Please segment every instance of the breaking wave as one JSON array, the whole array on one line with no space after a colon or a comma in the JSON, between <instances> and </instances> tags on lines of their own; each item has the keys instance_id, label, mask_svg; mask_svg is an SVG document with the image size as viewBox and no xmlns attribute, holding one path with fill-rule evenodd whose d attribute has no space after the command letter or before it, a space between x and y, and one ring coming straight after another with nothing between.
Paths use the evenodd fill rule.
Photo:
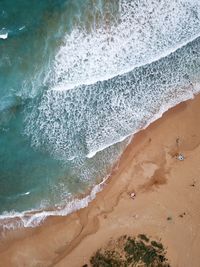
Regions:
<instances>
[{"instance_id":1,"label":"breaking wave","mask_svg":"<svg viewBox=\"0 0 200 267\"><path fill-rule=\"evenodd\" d=\"M64 39L64 43L60 48L56 56L53 68L52 78L53 90L66 90L82 84L92 84L101 81L107 80L115 76L129 72L135 68L150 63L168 55L189 42L197 38L200 34L200 22L199 18L200 12L200 5L199 1L188 1L182 0L170 2L166 0L156 1L138 1L121 0L118 4L118 12L112 15L116 17L114 23L109 21L109 17L103 17L100 26L95 26L89 31L83 27L76 27L71 33L66 35Z\"/></svg>"},{"instance_id":2,"label":"breaking wave","mask_svg":"<svg viewBox=\"0 0 200 267\"><path fill-rule=\"evenodd\" d=\"M0 216L0 229L7 230L8 230L25 227L25 228L29 228L38 226L49 216L65 216L80 209L87 207L90 202L95 198L96 194L102 190L105 183L108 177L107 177L99 184L94 186L90 194L85 197L81 199L76 198L71 201L68 202L64 207L60 207L58 206L53 210L42 210L40 211L36 210L32 210L21 212L5 212L1 215Z\"/></svg>"},{"instance_id":3,"label":"breaking wave","mask_svg":"<svg viewBox=\"0 0 200 267\"><path fill-rule=\"evenodd\" d=\"M27 117L26 126L27 124L26 132L31 138L33 146L38 147L43 146L43 148L62 160L69 160L78 157L93 156L99 151L122 140L126 137L145 127L159 112L167 107L172 106L198 92L198 88L200 64L199 52L200 53L199 37L196 40L179 49L168 56L150 64L137 68L132 71L122 75L117 76L111 79L95 83L96 84L79 86L71 90L58 91L52 90L47 90L41 99L37 108L34 108Z\"/></svg>"}]
</instances>

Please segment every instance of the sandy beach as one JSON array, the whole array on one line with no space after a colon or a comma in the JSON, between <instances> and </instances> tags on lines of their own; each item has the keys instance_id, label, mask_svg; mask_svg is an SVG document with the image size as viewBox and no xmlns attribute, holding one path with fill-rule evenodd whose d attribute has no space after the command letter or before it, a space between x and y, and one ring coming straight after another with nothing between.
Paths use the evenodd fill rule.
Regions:
<instances>
[{"instance_id":1,"label":"sandy beach","mask_svg":"<svg viewBox=\"0 0 200 267\"><path fill-rule=\"evenodd\" d=\"M166 112L163 116L144 130L140 131L133 139L116 166L110 178L106 183L102 192L98 193L95 200L90 203L88 207L78 211L66 217L49 217L42 226L35 228L15 230L1 233L0 252L0 267L44 267L48 266L65 267L80 267L89 263L90 257L100 248L107 244L111 238L115 239L124 234L131 235L145 234L155 239L160 240L167 250L167 257L172 267L200 267L199 247L200 241L200 163L200 94L193 99L180 104ZM131 198L133 192L136 197Z\"/></svg>"}]
</instances>

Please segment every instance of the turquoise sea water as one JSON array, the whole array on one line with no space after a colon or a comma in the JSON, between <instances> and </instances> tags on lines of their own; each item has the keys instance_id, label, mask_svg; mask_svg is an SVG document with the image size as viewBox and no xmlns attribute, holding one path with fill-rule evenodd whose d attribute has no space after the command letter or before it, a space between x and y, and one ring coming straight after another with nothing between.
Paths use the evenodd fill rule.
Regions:
<instances>
[{"instance_id":1,"label":"turquoise sea water","mask_svg":"<svg viewBox=\"0 0 200 267\"><path fill-rule=\"evenodd\" d=\"M99 0L60 0L26 1L2 0L0 4L0 213L2 218L18 212L66 206L76 194L85 192L108 174L111 167L122 152L128 141L128 137L157 118L167 109L199 92L200 54L200 2L183 0L171 1L163 0L159 1Z\"/></svg>"}]
</instances>

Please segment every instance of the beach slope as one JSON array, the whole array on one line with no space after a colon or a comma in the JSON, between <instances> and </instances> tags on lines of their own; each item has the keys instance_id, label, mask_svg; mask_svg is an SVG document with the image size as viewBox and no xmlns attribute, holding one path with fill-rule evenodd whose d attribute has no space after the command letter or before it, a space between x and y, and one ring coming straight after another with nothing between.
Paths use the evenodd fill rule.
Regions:
<instances>
[{"instance_id":1,"label":"beach slope","mask_svg":"<svg viewBox=\"0 0 200 267\"><path fill-rule=\"evenodd\" d=\"M49 217L42 226L32 229L23 229L1 233L0 252L0 267L34 266L79 267L89 263L90 257L100 248L107 244L111 238L115 239L124 234L135 236L139 234L145 234L161 242L167 248L167 257L172 267L200 267L199 251L200 237L200 210L199 206L200 198L200 96L196 96L193 100L186 101L169 110L159 119L144 130L140 131L134 138L115 167L102 192L98 193L96 199L90 203L88 207L78 211L66 217ZM135 197L131 197L134 192Z\"/></svg>"}]
</instances>

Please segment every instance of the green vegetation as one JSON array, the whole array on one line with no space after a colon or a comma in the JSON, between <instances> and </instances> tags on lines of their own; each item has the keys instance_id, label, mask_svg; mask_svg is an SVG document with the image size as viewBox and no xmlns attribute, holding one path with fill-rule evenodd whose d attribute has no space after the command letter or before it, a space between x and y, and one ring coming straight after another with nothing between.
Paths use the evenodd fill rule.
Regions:
<instances>
[{"instance_id":1,"label":"green vegetation","mask_svg":"<svg viewBox=\"0 0 200 267\"><path fill-rule=\"evenodd\" d=\"M97 267L110 267L108 266L118 267L122 266L121 264L122 262L118 254L117 256L116 253L113 251L107 251L107 250L102 253L99 249L99 252L98 250L93 258L92 256L91 262L92 266Z\"/></svg>"},{"instance_id":2,"label":"green vegetation","mask_svg":"<svg viewBox=\"0 0 200 267\"><path fill-rule=\"evenodd\" d=\"M90 260L91 265L94 267L140 267L170 267L169 263L165 256L166 252L162 244L154 240L150 240L146 235L141 234L136 238L124 236L115 241L110 242L104 249L100 249L94 254Z\"/></svg>"}]
</instances>

